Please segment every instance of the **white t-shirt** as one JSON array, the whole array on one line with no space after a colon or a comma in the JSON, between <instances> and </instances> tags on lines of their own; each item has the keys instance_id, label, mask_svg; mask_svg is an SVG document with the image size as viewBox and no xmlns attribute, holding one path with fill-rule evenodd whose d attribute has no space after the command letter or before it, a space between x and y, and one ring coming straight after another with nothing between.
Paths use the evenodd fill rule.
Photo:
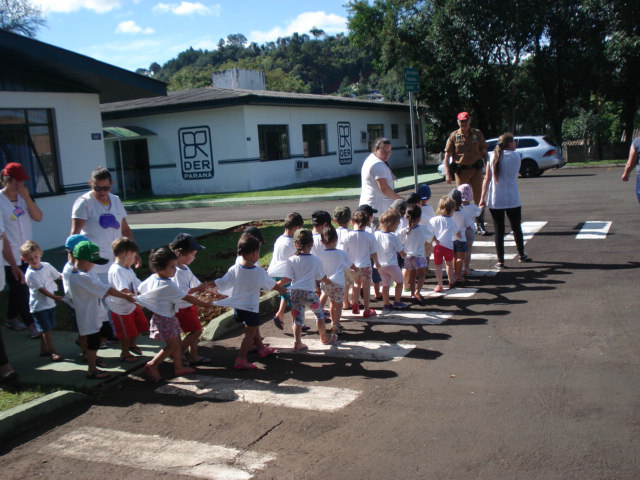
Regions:
<instances>
[{"instance_id":1,"label":"white t-shirt","mask_svg":"<svg viewBox=\"0 0 640 480\"><path fill-rule=\"evenodd\" d=\"M296 250L294 239L292 236L283 235L277 238L274 244L274 248L271 261L267 272L270 277L284 277L287 270L286 262L288 258L295 254Z\"/></svg>"},{"instance_id":2,"label":"white t-shirt","mask_svg":"<svg viewBox=\"0 0 640 480\"><path fill-rule=\"evenodd\" d=\"M425 243L432 242L434 237L434 235L431 228L419 224L414 227L405 229L402 234L401 238L407 256L420 257L425 258Z\"/></svg>"},{"instance_id":3,"label":"white t-shirt","mask_svg":"<svg viewBox=\"0 0 640 480\"><path fill-rule=\"evenodd\" d=\"M344 250L344 246L347 240L351 233L351 232L352 231L345 227L338 227L337 226L336 231L338 238L337 245L336 243L336 248L341 249L339 250Z\"/></svg>"},{"instance_id":4,"label":"white t-shirt","mask_svg":"<svg viewBox=\"0 0 640 480\"><path fill-rule=\"evenodd\" d=\"M397 236L392 232L375 231L375 237L378 244L378 248L377 252L378 260L381 266L398 266L397 254L403 250L403 246Z\"/></svg>"},{"instance_id":5,"label":"white t-shirt","mask_svg":"<svg viewBox=\"0 0 640 480\"><path fill-rule=\"evenodd\" d=\"M25 200L19 194L15 203L10 200L4 193L0 193L0 212L4 225L4 230L12 252L17 265L21 264L20 246L25 242L33 239L32 232L32 220L29 214ZM3 266L9 266L9 264L3 256Z\"/></svg>"},{"instance_id":6,"label":"white t-shirt","mask_svg":"<svg viewBox=\"0 0 640 480\"><path fill-rule=\"evenodd\" d=\"M5 284L5 274L4 269L1 269L0 276L0 291L4 290ZM5 232L4 231L4 226L2 217L0 214L0 235ZM4 248L4 239L0 237L0 248Z\"/></svg>"},{"instance_id":7,"label":"white t-shirt","mask_svg":"<svg viewBox=\"0 0 640 480\"><path fill-rule=\"evenodd\" d=\"M324 251L326 248L324 244L322 243L321 238L321 233L312 233L314 244L311 250L311 254L317 256L318 256L320 252Z\"/></svg>"},{"instance_id":8,"label":"white t-shirt","mask_svg":"<svg viewBox=\"0 0 640 480\"><path fill-rule=\"evenodd\" d=\"M460 232L461 237L455 237L454 240L466 241L466 237L465 237L464 233L466 229L466 221L464 215L460 209L456 211L452 212L452 216Z\"/></svg>"},{"instance_id":9,"label":"white t-shirt","mask_svg":"<svg viewBox=\"0 0 640 480\"><path fill-rule=\"evenodd\" d=\"M332 282L342 286L345 284L344 269L349 268L352 264L352 263L347 254L342 250L336 248L332 249L326 249L320 253L318 257L321 261L324 273L329 279Z\"/></svg>"},{"instance_id":10,"label":"white t-shirt","mask_svg":"<svg viewBox=\"0 0 640 480\"><path fill-rule=\"evenodd\" d=\"M109 285L102 282L92 268L91 272L73 271L69 278L69 290L73 299L79 335L83 336L96 333L100 330L102 323L108 320L106 311L103 305L102 299L109 289Z\"/></svg>"},{"instance_id":11,"label":"white t-shirt","mask_svg":"<svg viewBox=\"0 0 640 480\"><path fill-rule=\"evenodd\" d=\"M504 209L513 208L521 206L521 201L518 188L518 178L521 161L521 154L515 151L505 150L502 158L499 163L499 174L497 182L493 167L490 161L488 167L491 171L492 177L490 181L486 202L487 206L491 209Z\"/></svg>"},{"instance_id":12,"label":"white t-shirt","mask_svg":"<svg viewBox=\"0 0 640 480\"><path fill-rule=\"evenodd\" d=\"M459 228L453 218L441 215L438 215L433 218L430 221L433 233L435 237L441 245L452 250L453 248L453 240L461 240L458 236Z\"/></svg>"},{"instance_id":13,"label":"white t-shirt","mask_svg":"<svg viewBox=\"0 0 640 480\"><path fill-rule=\"evenodd\" d=\"M137 277L133 269L125 267L117 263L113 263L109 269L108 274L109 285L119 291L126 288L134 294L138 294L138 288L141 282ZM110 310L119 315L127 315L135 311L136 305L123 299L117 297L109 296L104 300Z\"/></svg>"},{"instance_id":14,"label":"white t-shirt","mask_svg":"<svg viewBox=\"0 0 640 480\"><path fill-rule=\"evenodd\" d=\"M177 303L187 295L185 291L181 290L170 278L161 278L156 274L152 274L139 285L138 290L140 292L136 299L137 302L154 313L166 317L173 317L178 310Z\"/></svg>"},{"instance_id":15,"label":"white t-shirt","mask_svg":"<svg viewBox=\"0 0 640 480\"><path fill-rule=\"evenodd\" d=\"M392 190L394 187L394 181L392 172L386 163L381 160L372 152L364 162L361 171L361 193L359 205L367 204L380 212L386 211L390 206L393 201L393 199L384 195L377 184L376 180L381 179L385 179L388 185Z\"/></svg>"},{"instance_id":16,"label":"white t-shirt","mask_svg":"<svg viewBox=\"0 0 640 480\"><path fill-rule=\"evenodd\" d=\"M463 215L465 218L465 229L471 228L475 232L475 220L478 215L482 212L482 209L473 203L468 203L470 204L463 205L461 210Z\"/></svg>"},{"instance_id":17,"label":"white t-shirt","mask_svg":"<svg viewBox=\"0 0 640 480\"><path fill-rule=\"evenodd\" d=\"M396 236L400 237L400 236L403 231L404 230L408 228L408 221L406 217L401 215L399 225L395 232Z\"/></svg>"},{"instance_id":18,"label":"white t-shirt","mask_svg":"<svg viewBox=\"0 0 640 480\"><path fill-rule=\"evenodd\" d=\"M433 208L429 205L425 205L421 206L421 216L419 224L421 225L428 226L429 224L429 220L435 216L435 212Z\"/></svg>"},{"instance_id":19,"label":"white t-shirt","mask_svg":"<svg viewBox=\"0 0 640 480\"><path fill-rule=\"evenodd\" d=\"M58 288L56 281L61 278L61 274L53 266L47 262L41 262L41 268L36 270L29 266L26 271L25 275L26 283L29 288L29 307L31 313L54 308L56 305L56 301L46 296L39 291L40 288L44 288L51 293L55 293Z\"/></svg>"},{"instance_id":20,"label":"white t-shirt","mask_svg":"<svg viewBox=\"0 0 640 480\"><path fill-rule=\"evenodd\" d=\"M197 277L193 273L187 265L177 266L175 275L172 279L179 289L183 291L187 294L193 288L198 287L201 283ZM177 304L177 308L180 309L189 307L193 304L185 301L179 301Z\"/></svg>"},{"instance_id":21,"label":"white t-shirt","mask_svg":"<svg viewBox=\"0 0 640 480\"><path fill-rule=\"evenodd\" d=\"M355 266L359 268L367 267L371 267L371 255L377 251L378 245L376 240L373 234L363 230L353 230L345 246L345 250Z\"/></svg>"},{"instance_id":22,"label":"white t-shirt","mask_svg":"<svg viewBox=\"0 0 640 480\"><path fill-rule=\"evenodd\" d=\"M64 300L71 308L75 308L69 287L70 277L74 269L74 265L67 261L63 267L62 276L63 289L65 294Z\"/></svg>"},{"instance_id":23,"label":"white t-shirt","mask_svg":"<svg viewBox=\"0 0 640 480\"><path fill-rule=\"evenodd\" d=\"M101 257L109 260L109 263L102 265L97 265L91 270L98 274L107 273L111 264L114 260L111 244L114 240L122 236L122 221L127 215L127 214L118 196L109 193L110 203L109 207L103 205L96 199L91 190L75 200L72 210L72 219L86 220L80 233L99 246ZM112 226L103 227L100 223L100 218L104 216L103 223L109 214L114 216L119 226L115 228ZM107 222L111 225L115 225L113 222Z\"/></svg>"},{"instance_id":24,"label":"white t-shirt","mask_svg":"<svg viewBox=\"0 0 640 480\"><path fill-rule=\"evenodd\" d=\"M317 257L310 254L296 254L288 259L288 273L285 277L293 279L290 288L309 291L315 291L315 281L321 280L325 275L321 261Z\"/></svg>"},{"instance_id":25,"label":"white t-shirt","mask_svg":"<svg viewBox=\"0 0 640 480\"><path fill-rule=\"evenodd\" d=\"M213 302L217 305L244 310L256 313L259 313L260 289L269 290L273 289L276 283L263 268L258 265L250 267L235 263L222 277L215 280L219 293L230 296L227 298Z\"/></svg>"}]
</instances>

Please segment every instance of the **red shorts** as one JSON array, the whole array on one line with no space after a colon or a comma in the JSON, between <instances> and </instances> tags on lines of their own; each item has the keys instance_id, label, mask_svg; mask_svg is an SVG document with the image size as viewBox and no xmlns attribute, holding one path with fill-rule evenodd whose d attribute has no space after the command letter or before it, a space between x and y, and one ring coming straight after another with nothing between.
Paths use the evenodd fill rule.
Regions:
<instances>
[{"instance_id":1,"label":"red shorts","mask_svg":"<svg viewBox=\"0 0 640 480\"><path fill-rule=\"evenodd\" d=\"M181 330L186 333L192 332L196 332L202 330L202 327L199 318L199 313L197 305L192 305L178 310L176 316L180 324Z\"/></svg>"},{"instance_id":2,"label":"red shorts","mask_svg":"<svg viewBox=\"0 0 640 480\"><path fill-rule=\"evenodd\" d=\"M452 261L454 258L454 251L439 244L434 247L433 253L435 265L442 265L443 261L448 262Z\"/></svg>"},{"instance_id":3,"label":"red shorts","mask_svg":"<svg viewBox=\"0 0 640 480\"><path fill-rule=\"evenodd\" d=\"M120 315L110 311L115 329L117 338L121 340L129 338L136 338L140 333L149 331L149 323L141 307L137 306L135 310L131 313L126 315Z\"/></svg>"}]
</instances>

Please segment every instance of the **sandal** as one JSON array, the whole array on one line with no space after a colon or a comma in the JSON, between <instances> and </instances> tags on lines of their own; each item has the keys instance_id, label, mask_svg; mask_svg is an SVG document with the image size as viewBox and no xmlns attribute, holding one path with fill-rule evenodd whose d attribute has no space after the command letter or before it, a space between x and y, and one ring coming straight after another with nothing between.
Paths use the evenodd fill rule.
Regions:
<instances>
[{"instance_id":1,"label":"sandal","mask_svg":"<svg viewBox=\"0 0 640 480\"><path fill-rule=\"evenodd\" d=\"M436 293L438 293L443 291L443 287L439 285L438 285L434 288L433 292Z\"/></svg>"},{"instance_id":2,"label":"sandal","mask_svg":"<svg viewBox=\"0 0 640 480\"><path fill-rule=\"evenodd\" d=\"M129 350L135 354L140 356L144 354L143 353L140 347L136 346L132 347L130 347Z\"/></svg>"},{"instance_id":3,"label":"sandal","mask_svg":"<svg viewBox=\"0 0 640 480\"><path fill-rule=\"evenodd\" d=\"M234 364L234 369L239 370L250 370L255 369L258 367L256 365L250 362L245 358L246 359L236 360Z\"/></svg>"},{"instance_id":4,"label":"sandal","mask_svg":"<svg viewBox=\"0 0 640 480\"><path fill-rule=\"evenodd\" d=\"M190 375L195 373L198 371L194 368L188 367L184 367L183 369L174 371L174 376L177 377L186 375Z\"/></svg>"},{"instance_id":5,"label":"sandal","mask_svg":"<svg viewBox=\"0 0 640 480\"><path fill-rule=\"evenodd\" d=\"M338 337L337 334L333 333L332 333L327 340L323 340L322 343L324 345L330 345L334 344L338 341Z\"/></svg>"},{"instance_id":6,"label":"sandal","mask_svg":"<svg viewBox=\"0 0 640 480\"><path fill-rule=\"evenodd\" d=\"M283 330L284 325L282 320L281 320L276 316L274 316L273 319L275 325L278 329Z\"/></svg>"},{"instance_id":7,"label":"sandal","mask_svg":"<svg viewBox=\"0 0 640 480\"><path fill-rule=\"evenodd\" d=\"M274 348L266 346L258 350L258 357L260 358L264 358L277 352L275 351L278 351Z\"/></svg>"},{"instance_id":8,"label":"sandal","mask_svg":"<svg viewBox=\"0 0 640 480\"><path fill-rule=\"evenodd\" d=\"M198 356L197 359L193 360L190 359L189 362L192 365L200 365L209 364L213 361L208 357L204 356Z\"/></svg>"},{"instance_id":9,"label":"sandal","mask_svg":"<svg viewBox=\"0 0 640 480\"><path fill-rule=\"evenodd\" d=\"M336 334L340 334L344 333L344 328L340 325L335 325L331 327L331 331Z\"/></svg>"},{"instance_id":10,"label":"sandal","mask_svg":"<svg viewBox=\"0 0 640 480\"><path fill-rule=\"evenodd\" d=\"M136 362L138 358L133 355L127 355L125 356L121 356L119 360L120 362L127 363Z\"/></svg>"},{"instance_id":11,"label":"sandal","mask_svg":"<svg viewBox=\"0 0 640 480\"><path fill-rule=\"evenodd\" d=\"M303 351L308 349L308 346L305 344L302 343L298 345L294 345L293 351Z\"/></svg>"},{"instance_id":12,"label":"sandal","mask_svg":"<svg viewBox=\"0 0 640 480\"><path fill-rule=\"evenodd\" d=\"M303 325L301 329L304 332L306 332L310 330L310 327L307 325Z\"/></svg>"},{"instance_id":13,"label":"sandal","mask_svg":"<svg viewBox=\"0 0 640 480\"><path fill-rule=\"evenodd\" d=\"M147 363L147 364L144 365L143 369L146 376L151 380L157 382L161 382L163 379L161 375L156 371L153 370L151 365Z\"/></svg>"},{"instance_id":14,"label":"sandal","mask_svg":"<svg viewBox=\"0 0 640 480\"><path fill-rule=\"evenodd\" d=\"M56 353L51 353L50 355L52 363L53 362L58 362L63 360L62 356Z\"/></svg>"},{"instance_id":15,"label":"sandal","mask_svg":"<svg viewBox=\"0 0 640 480\"><path fill-rule=\"evenodd\" d=\"M93 371L95 372L89 372L86 377L88 379L105 379L110 377L111 375L107 372L102 371L98 370Z\"/></svg>"}]
</instances>

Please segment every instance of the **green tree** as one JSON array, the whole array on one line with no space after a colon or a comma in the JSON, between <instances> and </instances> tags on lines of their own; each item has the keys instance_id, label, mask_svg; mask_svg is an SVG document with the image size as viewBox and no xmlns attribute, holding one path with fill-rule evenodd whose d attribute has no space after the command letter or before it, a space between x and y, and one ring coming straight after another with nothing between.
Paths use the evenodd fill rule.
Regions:
<instances>
[{"instance_id":1,"label":"green tree","mask_svg":"<svg viewBox=\"0 0 640 480\"><path fill-rule=\"evenodd\" d=\"M41 9L33 4L28 0L0 0L0 29L29 37L34 38L39 28L46 25Z\"/></svg>"}]
</instances>

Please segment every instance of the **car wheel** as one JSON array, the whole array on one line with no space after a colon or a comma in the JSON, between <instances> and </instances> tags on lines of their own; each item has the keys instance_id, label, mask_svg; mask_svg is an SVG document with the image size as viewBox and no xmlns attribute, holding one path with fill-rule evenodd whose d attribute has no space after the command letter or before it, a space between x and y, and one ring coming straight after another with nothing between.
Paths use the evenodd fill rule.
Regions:
<instances>
[{"instance_id":1,"label":"car wheel","mask_svg":"<svg viewBox=\"0 0 640 480\"><path fill-rule=\"evenodd\" d=\"M520 169L520 174L524 177L534 177L539 176L543 173L538 167L537 163L531 159L523 159Z\"/></svg>"}]
</instances>

